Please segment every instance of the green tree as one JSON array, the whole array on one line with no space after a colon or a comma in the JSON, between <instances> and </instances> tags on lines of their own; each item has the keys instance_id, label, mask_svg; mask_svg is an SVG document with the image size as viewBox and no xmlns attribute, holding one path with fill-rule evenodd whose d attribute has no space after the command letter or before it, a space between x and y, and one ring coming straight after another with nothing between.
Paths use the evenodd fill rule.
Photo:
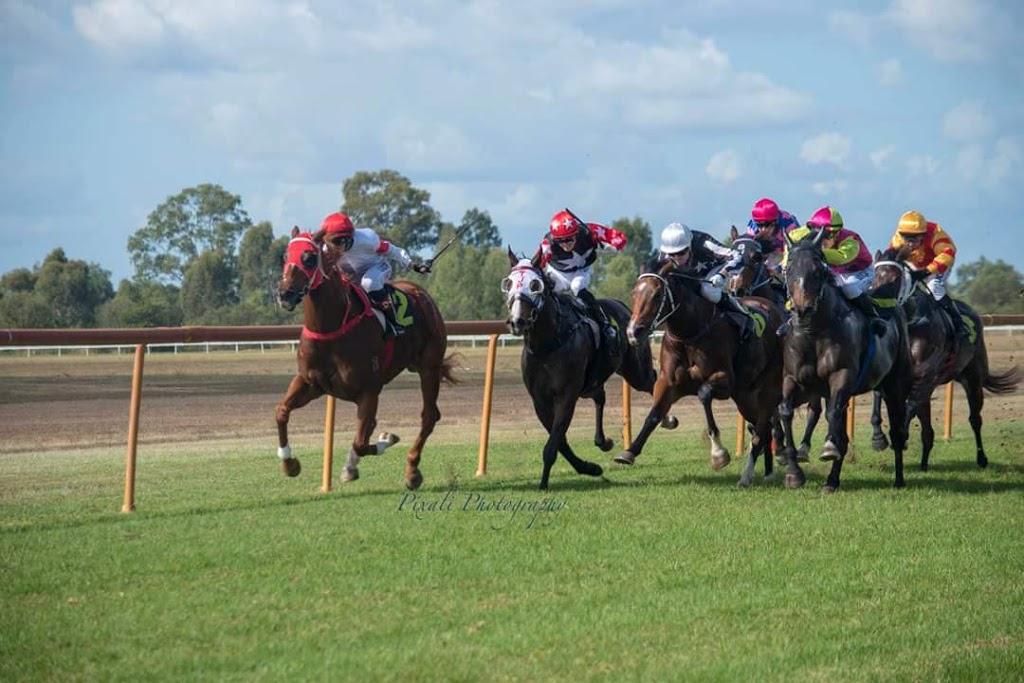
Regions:
<instances>
[{"instance_id":1,"label":"green tree","mask_svg":"<svg viewBox=\"0 0 1024 683\"><path fill-rule=\"evenodd\" d=\"M13 292L32 292L35 288L37 273L26 268L16 268L0 276L0 293Z\"/></svg>"},{"instance_id":2,"label":"green tree","mask_svg":"<svg viewBox=\"0 0 1024 683\"><path fill-rule=\"evenodd\" d=\"M239 281L239 297L243 301L259 304L270 304L274 302L276 282L281 273L284 252L287 247L288 237L274 239L271 223L264 221L248 229L242 237L239 247L238 263Z\"/></svg>"},{"instance_id":3,"label":"green tree","mask_svg":"<svg viewBox=\"0 0 1024 683\"><path fill-rule=\"evenodd\" d=\"M501 290L501 282L510 272L506 248L502 247L489 249L484 259L479 277L478 298L479 309L474 319L485 320L501 320L506 318L508 314L505 296Z\"/></svg>"},{"instance_id":4,"label":"green tree","mask_svg":"<svg viewBox=\"0 0 1024 683\"><path fill-rule=\"evenodd\" d=\"M652 241L652 232L649 224L638 216L631 219L623 217L616 220L609 226L622 232L627 236L627 244L622 253L628 254L633 262L637 272L648 259L653 256L655 251Z\"/></svg>"},{"instance_id":5,"label":"green tree","mask_svg":"<svg viewBox=\"0 0 1024 683\"><path fill-rule=\"evenodd\" d=\"M488 211L482 211L474 207L466 211L459 225L459 230L466 230L460 238L463 243L484 249L489 249L501 246L501 236ZM441 244L447 242L446 238Z\"/></svg>"},{"instance_id":6,"label":"green tree","mask_svg":"<svg viewBox=\"0 0 1024 683\"><path fill-rule=\"evenodd\" d=\"M16 291L5 293L0 299L0 326L10 328L48 328L55 327L51 308L43 296L34 291Z\"/></svg>"},{"instance_id":7,"label":"green tree","mask_svg":"<svg viewBox=\"0 0 1024 683\"><path fill-rule=\"evenodd\" d=\"M597 297L616 299L622 301L628 308L630 304L632 290L637 278L638 270L633 259L633 254L620 253L606 260L602 270L602 278L600 283L593 289Z\"/></svg>"},{"instance_id":8,"label":"green tree","mask_svg":"<svg viewBox=\"0 0 1024 683\"><path fill-rule=\"evenodd\" d=\"M980 313L1024 313L1024 277L1011 265L1000 259L992 262L982 257L977 261L965 264L956 268L957 280L951 291L955 297L962 299Z\"/></svg>"},{"instance_id":9,"label":"green tree","mask_svg":"<svg viewBox=\"0 0 1024 683\"><path fill-rule=\"evenodd\" d=\"M52 316L52 324L57 327L89 327L95 325L97 311L101 304L112 298L114 294L110 279L110 273L97 265L79 260L69 260L62 248L57 248L44 259L36 277L35 290L50 307Z\"/></svg>"},{"instance_id":10,"label":"green tree","mask_svg":"<svg viewBox=\"0 0 1024 683\"><path fill-rule=\"evenodd\" d=\"M187 188L164 201L148 216L146 226L136 231L128 240L128 253L135 269L136 279L157 281L173 284L182 284L185 270L205 251L220 251L230 262L234 258L237 239L253 224L242 206L241 198L226 191L219 185L203 184L196 187Z\"/></svg>"},{"instance_id":11,"label":"green tree","mask_svg":"<svg viewBox=\"0 0 1024 683\"><path fill-rule=\"evenodd\" d=\"M154 282L122 280L114 297L100 308L98 318L100 325L106 327L136 327L181 326L184 318L179 302L179 287Z\"/></svg>"},{"instance_id":12,"label":"green tree","mask_svg":"<svg viewBox=\"0 0 1024 683\"><path fill-rule=\"evenodd\" d=\"M414 251L433 245L438 241L439 215L429 204L430 196L427 191L414 187L408 179L394 170L385 169L377 172L360 171L344 181L343 188L344 203L341 210L350 216L356 227L370 228L393 243Z\"/></svg>"},{"instance_id":13,"label":"green tree","mask_svg":"<svg viewBox=\"0 0 1024 683\"><path fill-rule=\"evenodd\" d=\"M466 285L478 281L480 269L480 256L478 250L457 240L434 265L433 270L427 281L427 287L438 306L444 319L449 320L461 320L474 319L477 288ZM441 228L441 241L447 243L454 233L454 227L448 224Z\"/></svg>"},{"instance_id":14,"label":"green tree","mask_svg":"<svg viewBox=\"0 0 1024 683\"><path fill-rule=\"evenodd\" d=\"M230 260L224 252L217 250L211 250L202 253L189 265L184 274L180 297L180 304L187 323L194 324L208 312L220 308L238 303L234 285L235 279L235 272Z\"/></svg>"}]
</instances>

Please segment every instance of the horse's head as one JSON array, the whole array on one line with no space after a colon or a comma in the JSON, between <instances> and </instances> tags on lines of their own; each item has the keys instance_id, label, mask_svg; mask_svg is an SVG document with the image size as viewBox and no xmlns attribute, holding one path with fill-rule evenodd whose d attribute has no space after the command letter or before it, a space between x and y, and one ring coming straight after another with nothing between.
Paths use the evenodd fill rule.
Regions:
<instances>
[{"instance_id":1,"label":"horse's head","mask_svg":"<svg viewBox=\"0 0 1024 683\"><path fill-rule=\"evenodd\" d=\"M824 258L821 242L825 235L825 230L819 230L812 236L808 236L796 243L784 232L788 251L785 277L787 290L792 303L793 311L797 317L811 317L817 309L826 288L831 281L830 272Z\"/></svg>"},{"instance_id":2,"label":"horse's head","mask_svg":"<svg viewBox=\"0 0 1024 683\"><path fill-rule=\"evenodd\" d=\"M637 346L675 310L676 306L667 275L674 269L674 264L668 260L659 260L655 258L648 261L644 272L639 275L633 289L631 299L631 316L626 331L627 339L632 346Z\"/></svg>"},{"instance_id":3,"label":"horse's head","mask_svg":"<svg viewBox=\"0 0 1024 683\"><path fill-rule=\"evenodd\" d=\"M907 300L913 291L914 284L911 271L905 261L909 256L912 249L907 245L903 245L897 249L888 248L884 251L876 251L874 262L874 278L870 289L876 291L880 290L895 293L896 302L901 305Z\"/></svg>"},{"instance_id":4,"label":"horse's head","mask_svg":"<svg viewBox=\"0 0 1024 683\"><path fill-rule=\"evenodd\" d=\"M729 278L727 282L727 290L738 295L750 294L757 284L758 274L762 269L764 262L764 256L761 243L752 237L734 237L732 247L742 256L740 266Z\"/></svg>"},{"instance_id":5,"label":"horse's head","mask_svg":"<svg viewBox=\"0 0 1024 683\"><path fill-rule=\"evenodd\" d=\"M310 290L320 286L326 277L322 253L322 246L310 232L300 232L298 227L293 227L291 234L291 239L287 248L282 277L278 286L278 303L287 310L293 310Z\"/></svg>"},{"instance_id":6,"label":"horse's head","mask_svg":"<svg viewBox=\"0 0 1024 683\"><path fill-rule=\"evenodd\" d=\"M539 265L526 258L517 258L509 248L508 254L512 268L508 276L501 281L501 290L505 295L509 314L507 324L511 333L520 336L528 332L536 320L545 303L548 286L546 279Z\"/></svg>"}]
</instances>

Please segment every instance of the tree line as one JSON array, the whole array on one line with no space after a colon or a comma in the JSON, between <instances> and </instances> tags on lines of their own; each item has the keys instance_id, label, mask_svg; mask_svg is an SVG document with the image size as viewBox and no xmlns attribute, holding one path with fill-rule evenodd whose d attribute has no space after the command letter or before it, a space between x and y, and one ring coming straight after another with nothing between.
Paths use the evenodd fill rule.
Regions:
<instances>
[{"instance_id":1,"label":"tree line","mask_svg":"<svg viewBox=\"0 0 1024 683\"><path fill-rule=\"evenodd\" d=\"M246 325L301 323L301 309L288 313L277 307L275 292L287 244L287 234L276 238L269 221L252 222L240 198L216 184L201 184L169 197L149 214L145 224L128 238L127 249L134 272L114 289L109 272L96 263L70 259L60 245L31 268L17 268L0 275L0 326L12 328L134 327L197 325ZM394 243L427 257L459 231L463 231L427 277L401 275L422 282L436 299L446 320L503 319L507 313L498 283L510 270L499 229L487 211L470 207L457 224L446 221L430 204L430 195L395 170L359 171L342 183L343 210L357 226L371 228ZM1024 278L1011 264L982 259L955 267L954 294L982 313L1024 313ZM619 299L628 304L635 277L656 248L650 225L639 216L618 218L610 223L629 237L625 252L603 254L595 264L593 289L598 296ZM546 216L539 217L537 243L546 231Z\"/></svg>"}]
</instances>

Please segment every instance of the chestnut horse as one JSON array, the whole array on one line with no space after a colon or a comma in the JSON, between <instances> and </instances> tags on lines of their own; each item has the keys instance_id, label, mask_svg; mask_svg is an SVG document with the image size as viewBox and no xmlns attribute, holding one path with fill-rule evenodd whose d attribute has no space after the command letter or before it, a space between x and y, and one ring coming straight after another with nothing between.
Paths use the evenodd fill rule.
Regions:
<instances>
[{"instance_id":1,"label":"chestnut horse","mask_svg":"<svg viewBox=\"0 0 1024 683\"><path fill-rule=\"evenodd\" d=\"M625 345L622 332L628 318L628 311L622 302L606 299L600 300L600 304L619 331L619 347L613 355L605 344L597 348L594 338L603 336L571 295L556 294L551 283L537 262L524 258L518 259L509 248L510 274L501 283L509 312L507 323L511 332L524 337L521 365L523 381L531 397L536 414L549 435L543 451L543 468L539 489L547 489L551 470L559 451L578 473L598 477L604 473L600 465L580 459L568 444L566 437L579 397L592 398L596 407L595 445L605 451L611 450L613 443L603 432L603 411L606 399L604 384L613 373L618 373L635 389L650 393L654 386L655 376L650 346L631 348ZM666 417L662 425L671 430L678 424L675 418Z\"/></svg>"},{"instance_id":2,"label":"chestnut horse","mask_svg":"<svg viewBox=\"0 0 1024 683\"><path fill-rule=\"evenodd\" d=\"M287 430L290 412L325 394L357 404L356 432L341 478L343 482L359 479L358 465L360 457L380 454L399 441L397 436L383 432L374 443L370 439L375 428L379 396L383 386L407 368L419 374L423 403L420 432L407 457L405 484L409 489L417 489L423 481L419 466L422 448L441 416L437 404L440 382L457 383L452 373L454 358L445 356L447 341L445 324L433 300L421 286L403 280L393 285L408 304L407 314L415 321L400 337L383 339L382 327L363 289L340 274L323 250L321 234L301 233L294 227L278 292L279 303L288 310L303 302L303 329L297 352L298 369L276 411L279 439L278 453L286 476L297 476L301 469L298 459L292 456Z\"/></svg>"},{"instance_id":3,"label":"chestnut horse","mask_svg":"<svg viewBox=\"0 0 1024 683\"><path fill-rule=\"evenodd\" d=\"M721 444L720 433L712 413L712 400L732 398L744 420L753 425L750 451L739 484L750 486L757 457L765 452L764 469L766 478L772 474L772 458L766 453L770 445L772 421L781 397L781 343L775 331L783 321L782 312L768 300L751 296L742 299L743 305L758 312L757 333L741 344L739 330L723 316L719 308L700 294L701 279L678 269L671 261L648 263L648 271L639 276L632 293L632 310L626 335L632 345L640 345L663 321L666 326L660 354L660 367L653 394L654 402L641 430L629 448L613 460L622 464L633 464L654 429L673 403L683 396L696 395L704 408L711 444L711 467L716 470L726 466L730 459L729 451Z\"/></svg>"},{"instance_id":4,"label":"chestnut horse","mask_svg":"<svg viewBox=\"0 0 1024 683\"><path fill-rule=\"evenodd\" d=\"M777 280L768 269L761 243L752 237L740 235L734 225L731 230L731 247L741 255L740 265L727 281L727 290L740 297L747 296L761 297L773 302L784 310L786 296L784 283ZM807 408L807 422L800 445L795 452L798 462L808 462L811 444L811 438L820 418L822 410L822 403L820 399L809 401ZM778 464L786 465L786 457L782 448L784 437L780 419L774 419L773 424L774 445L777 450L776 457Z\"/></svg>"},{"instance_id":5,"label":"chestnut horse","mask_svg":"<svg viewBox=\"0 0 1024 683\"><path fill-rule=\"evenodd\" d=\"M884 336L879 338L872 333L867 318L850 305L840 289L835 286L821 246L825 231L821 230L794 244L787 233L788 263L786 269L787 290L792 304L792 325L785 337L783 395L779 411L785 432L788 461L786 485L791 488L801 487L806 479L793 454L792 420L794 407L799 401L825 398L828 432L819 459L833 462L823 490L831 493L839 489L842 465L850 442L845 428L847 408L851 396L880 388L890 417L890 436L895 454L895 486L904 487L903 456L906 440L904 421L913 381L913 371L905 323L901 312L897 309Z\"/></svg>"},{"instance_id":6,"label":"chestnut horse","mask_svg":"<svg viewBox=\"0 0 1024 683\"><path fill-rule=\"evenodd\" d=\"M912 249L905 245L898 250L892 249L875 253L875 278L872 286L876 296L885 291L906 312L916 390L921 397L916 403L916 413L921 425L922 456L919 469L927 471L934 440L934 430L931 424L931 395L936 387L951 381L958 381L966 392L969 408L969 421L976 440L976 464L982 468L987 467L988 459L984 451L981 434L984 391L1002 395L1013 393L1021 379L1017 366L1001 373L992 373L989 368L981 320L971 307L959 300L954 302L972 333L968 340L959 340L953 333L952 326L929 292L918 283L929 271L912 269L906 262ZM871 420L873 427L872 446L881 451L889 445L881 429L881 397L876 391ZM908 410L905 428L915 416Z\"/></svg>"}]
</instances>

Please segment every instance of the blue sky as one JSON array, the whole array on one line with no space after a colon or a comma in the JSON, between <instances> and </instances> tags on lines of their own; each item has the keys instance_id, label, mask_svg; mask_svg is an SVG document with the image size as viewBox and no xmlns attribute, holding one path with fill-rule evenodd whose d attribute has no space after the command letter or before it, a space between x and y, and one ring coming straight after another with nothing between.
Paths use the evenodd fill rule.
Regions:
<instances>
[{"instance_id":1,"label":"blue sky","mask_svg":"<svg viewBox=\"0 0 1024 683\"><path fill-rule=\"evenodd\" d=\"M431 193L431 204L453 223L471 206L489 211L513 249L532 250L554 212L567 205L588 221L640 215L657 231L673 219L719 235L747 219L754 200L769 195L804 221L819 205L834 204L873 249L885 245L901 212L915 208L952 231L964 263L985 256L1023 266L1019 252L1024 179L1024 57L1016 44L1024 27L1024 5L1013 0L910 0L839 2L751 0L427 0L416 2L305 0L0 0L0 272L36 263L58 245L72 258L98 262L118 280L131 275L125 242L160 202L186 187L212 181L239 195L253 220L271 220L278 235L296 224L311 228L341 204L340 183L357 171L394 168Z\"/></svg>"}]
</instances>

